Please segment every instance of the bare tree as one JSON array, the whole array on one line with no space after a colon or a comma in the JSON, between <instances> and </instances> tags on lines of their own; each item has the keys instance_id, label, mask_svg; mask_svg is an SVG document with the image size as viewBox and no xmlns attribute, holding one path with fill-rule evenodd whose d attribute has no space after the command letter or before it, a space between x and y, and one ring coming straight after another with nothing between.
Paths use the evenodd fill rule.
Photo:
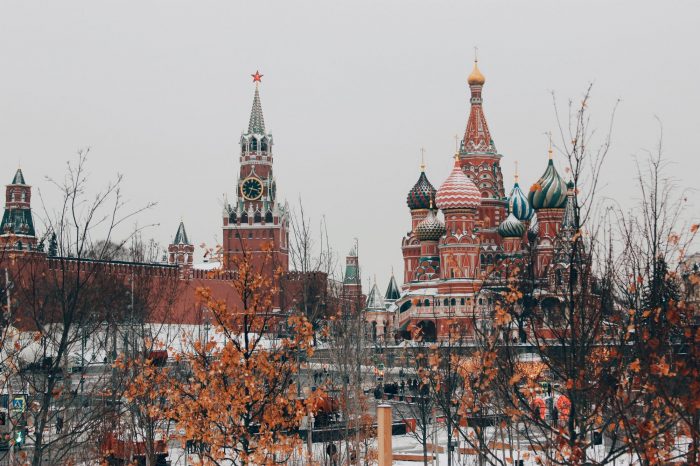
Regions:
<instances>
[{"instance_id":1,"label":"bare tree","mask_svg":"<svg viewBox=\"0 0 700 466\"><path fill-rule=\"evenodd\" d=\"M106 322L123 317L127 307L119 281L125 277L107 272L113 251L112 240L117 229L129 219L149 208L152 204L131 210L126 209L121 190L122 176L118 177L95 195L88 193L89 176L86 170L88 150L80 151L75 163L69 163L65 178L61 181L50 180L59 193L60 204L56 210L44 209L45 221L55 236L52 246L56 257L28 262L26 269L16 280L17 298L21 306L23 322L37 335L35 343L24 355L20 379L27 391L28 405L24 420L33 427L30 437L33 447L28 461L36 466L47 460L53 462L75 461L95 454L93 448L104 408L102 392L111 371L88 372L84 359L76 362L76 355L81 355L87 336L101 334Z\"/></svg>"}]
</instances>

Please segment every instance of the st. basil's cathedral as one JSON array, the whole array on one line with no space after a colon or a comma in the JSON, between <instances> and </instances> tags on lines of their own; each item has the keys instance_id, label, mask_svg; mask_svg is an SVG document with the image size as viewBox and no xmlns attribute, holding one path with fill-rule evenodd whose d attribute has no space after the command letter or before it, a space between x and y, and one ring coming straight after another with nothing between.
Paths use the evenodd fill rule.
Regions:
<instances>
[{"instance_id":1,"label":"st. basil's cathedral","mask_svg":"<svg viewBox=\"0 0 700 466\"><path fill-rule=\"evenodd\" d=\"M566 254L556 254L563 234L574 234L573 184L567 184L555 168L550 147L547 165L543 174L526 195L519 185L517 172L510 193L506 197L501 166L502 155L497 151L484 114L482 92L486 81L476 62L468 80L471 107L464 135L454 156L453 169L437 190L429 180L422 165L418 180L406 196L411 218L410 231L402 238L403 270L403 283L398 300L392 289L393 277L386 294L394 294L386 313L374 312L372 317L379 334L390 336L390 331L403 338L411 338L419 329L420 338L427 340L444 338L450 331L449 326L458 325L462 334L473 335L475 326L488 326L493 314L495 285L504 279L496 266L507 258L516 258L532 252L534 259L534 273L541 293L556 292L569 274Z\"/></svg>"}]
</instances>

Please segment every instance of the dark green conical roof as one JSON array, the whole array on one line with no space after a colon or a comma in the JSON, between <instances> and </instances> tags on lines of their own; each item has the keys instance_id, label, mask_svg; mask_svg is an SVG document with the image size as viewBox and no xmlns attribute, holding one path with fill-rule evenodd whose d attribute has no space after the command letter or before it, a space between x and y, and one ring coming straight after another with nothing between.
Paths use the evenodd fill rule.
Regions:
<instances>
[{"instance_id":1,"label":"dark green conical roof","mask_svg":"<svg viewBox=\"0 0 700 466\"><path fill-rule=\"evenodd\" d=\"M13 179L11 184L14 185L26 185L26 183L22 173L21 169L18 169Z\"/></svg>"},{"instance_id":2,"label":"dark green conical roof","mask_svg":"<svg viewBox=\"0 0 700 466\"><path fill-rule=\"evenodd\" d=\"M181 221L178 228L173 244L180 244L189 245L191 244L188 239L185 228L184 223Z\"/></svg>"},{"instance_id":3,"label":"dark green conical roof","mask_svg":"<svg viewBox=\"0 0 700 466\"><path fill-rule=\"evenodd\" d=\"M400 297L400 291L395 279L393 272L390 281L386 291L384 299L388 301L397 301Z\"/></svg>"}]
</instances>

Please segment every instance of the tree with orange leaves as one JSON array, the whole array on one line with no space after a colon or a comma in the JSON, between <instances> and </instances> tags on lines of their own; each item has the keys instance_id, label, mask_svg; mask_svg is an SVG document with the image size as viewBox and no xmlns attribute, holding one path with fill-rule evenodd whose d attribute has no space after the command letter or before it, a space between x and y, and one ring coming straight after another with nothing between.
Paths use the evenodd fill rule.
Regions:
<instances>
[{"instance_id":1,"label":"tree with orange leaves","mask_svg":"<svg viewBox=\"0 0 700 466\"><path fill-rule=\"evenodd\" d=\"M217 298L207 289L198 289L199 297L210 313L216 330L215 336L204 342L193 341L190 349L177 356L187 369L183 375L171 377L163 393L167 401L166 415L175 421L184 434L180 437L181 442L193 441L202 447L197 452L204 464L224 464L239 465L284 463L300 443L299 437L294 433L312 400L303 401L296 398L293 382L297 367L296 358L311 353L312 331L311 326L304 316L291 316L286 319L287 335L274 340L264 333L269 326L280 323L281 317L272 315L273 296L277 291L273 283L277 278L266 277L253 268L246 254L235 263L235 277L230 284L240 301L237 305ZM268 250L267 261L271 257Z\"/></svg>"}]
</instances>

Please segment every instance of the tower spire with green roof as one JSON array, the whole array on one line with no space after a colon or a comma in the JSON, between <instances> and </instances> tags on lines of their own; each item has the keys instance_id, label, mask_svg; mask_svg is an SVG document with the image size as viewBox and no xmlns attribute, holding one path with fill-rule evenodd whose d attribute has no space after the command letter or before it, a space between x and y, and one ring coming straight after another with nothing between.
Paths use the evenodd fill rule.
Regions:
<instances>
[{"instance_id":1,"label":"tower spire with green roof","mask_svg":"<svg viewBox=\"0 0 700 466\"><path fill-rule=\"evenodd\" d=\"M265 134L265 126L259 91L259 84L263 75L256 71L255 75L252 75L255 83L255 87L254 98L249 121L248 133L257 134Z\"/></svg>"}]
</instances>

